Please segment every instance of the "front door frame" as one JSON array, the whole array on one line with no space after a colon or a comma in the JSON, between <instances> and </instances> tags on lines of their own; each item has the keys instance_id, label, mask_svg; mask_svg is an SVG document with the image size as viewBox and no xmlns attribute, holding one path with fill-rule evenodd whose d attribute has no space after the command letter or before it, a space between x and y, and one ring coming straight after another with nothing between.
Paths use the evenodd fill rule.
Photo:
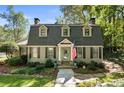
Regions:
<instances>
[{"instance_id":1,"label":"front door frame","mask_svg":"<svg viewBox=\"0 0 124 93\"><path fill-rule=\"evenodd\" d=\"M70 61L73 61L72 54L73 46L74 44L70 41L67 39L65 39L58 44L59 52L58 50L59 54L59 59L58 57L59 61L62 61L61 56L61 49L64 47L70 47L71 48L70 53L71 51L71 56L70 54L71 58Z\"/></svg>"}]
</instances>

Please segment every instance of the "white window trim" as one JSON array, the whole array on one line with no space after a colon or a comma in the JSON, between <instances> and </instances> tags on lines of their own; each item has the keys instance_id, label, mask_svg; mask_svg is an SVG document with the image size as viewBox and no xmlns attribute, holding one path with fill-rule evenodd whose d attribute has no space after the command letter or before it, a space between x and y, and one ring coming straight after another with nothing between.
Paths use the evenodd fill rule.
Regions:
<instances>
[{"instance_id":1,"label":"white window trim","mask_svg":"<svg viewBox=\"0 0 124 93\"><path fill-rule=\"evenodd\" d=\"M85 28L85 26L81 29L83 29L83 37L91 37L92 35L92 27L90 26L86 26ZM85 35L85 29L88 28L90 32L89 36Z\"/></svg>"},{"instance_id":2,"label":"white window trim","mask_svg":"<svg viewBox=\"0 0 124 93\"><path fill-rule=\"evenodd\" d=\"M47 54L48 58L54 58L54 47L48 47ZM52 51L52 56L51 56L48 54ZM51 49L53 50L49 50L50 49Z\"/></svg>"},{"instance_id":3,"label":"white window trim","mask_svg":"<svg viewBox=\"0 0 124 93\"><path fill-rule=\"evenodd\" d=\"M66 25L62 27L61 30L61 36L64 37L70 37L70 27ZM65 32L63 32L64 30L64 29L68 29L68 35L65 36L63 33Z\"/></svg>"},{"instance_id":4,"label":"white window trim","mask_svg":"<svg viewBox=\"0 0 124 93\"><path fill-rule=\"evenodd\" d=\"M47 37L47 30L48 28L44 25L43 25L39 27L39 37ZM45 36L42 36L41 33L41 29L44 29L45 31Z\"/></svg>"}]
</instances>

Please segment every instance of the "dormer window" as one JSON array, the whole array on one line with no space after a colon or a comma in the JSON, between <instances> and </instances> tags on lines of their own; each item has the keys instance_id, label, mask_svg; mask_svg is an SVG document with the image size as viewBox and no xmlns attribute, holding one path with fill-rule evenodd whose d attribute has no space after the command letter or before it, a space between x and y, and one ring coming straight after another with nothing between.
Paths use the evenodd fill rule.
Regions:
<instances>
[{"instance_id":1,"label":"dormer window","mask_svg":"<svg viewBox=\"0 0 124 93\"><path fill-rule=\"evenodd\" d=\"M69 37L70 35L70 27L68 26L63 26L62 29L62 34L61 32L62 37Z\"/></svg>"},{"instance_id":2,"label":"dormer window","mask_svg":"<svg viewBox=\"0 0 124 93\"><path fill-rule=\"evenodd\" d=\"M41 27L40 25L39 32L39 37L47 37L47 27L43 25Z\"/></svg>"},{"instance_id":3,"label":"dormer window","mask_svg":"<svg viewBox=\"0 0 124 93\"><path fill-rule=\"evenodd\" d=\"M92 28L90 26L87 26L83 27L83 36L86 37L91 37L92 35Z\"/></svg>"}]
</instances>

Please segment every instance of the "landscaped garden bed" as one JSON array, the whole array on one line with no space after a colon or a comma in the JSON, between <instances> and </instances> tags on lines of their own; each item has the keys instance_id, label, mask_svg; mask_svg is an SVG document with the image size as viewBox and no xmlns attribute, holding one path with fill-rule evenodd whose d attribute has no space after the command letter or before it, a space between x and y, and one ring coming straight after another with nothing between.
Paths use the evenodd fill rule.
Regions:
<instances>
[{"instance_id":1,"label":"landscaped garden bed","mask_svg":"<svg viewBox=\"0 0 124 93\"><path fill-rule=\"evenodd\" d=\"M38 62L35 62L27 63L25 59L26 58L28 57L24 56L22 57L15 57L5 60L7 59L2 60L2 62L4 63L0 64L0 86L3 87L21 87L25 86L30 87L42 87L40 86L44 87L47 86L45 87L50 87L54 86L55 81L57 73L58 73L58 70L54 68L51 60L49 60L45 63L47 64L42 64Z\"/></svg>"},{"instance_id":2,"label":"landscaped garden bed","mask_svg":"<svg viewBox=\"0 0 124 93\"><path fill-rule=\"evenodd\" d=\"M104 51L104 60L107 60L115 63L120 65L120 67L121 65L124 70L124 52L120 51L122 52L118 52L110 53L106 51Z\"/></svg>"},{"instance_id":3,"label":"landscaped garden bed","mask_svg":"<svg viewBox=\"0 0 124 93\"><path fill-rule=\"evenodd\" d=\"M35 75L48 76L52 76L56 77L58 70L54 68L54 65L52 60L47 60L45 64L37 62L28 62L27 64L27 56L25 56L17 57L19 56L11 58L4 60L3 59L4 63L5 64L1 64L0 67L0 74L13 74L28 75Z\"/></svg>"},{"instance_id":4,"label":"landscaped garden bed","mask_svg":"<svg viewBox=\"0 0 124 93\"><path fill-rule=\"evenodd\" d=\"M105 87L103 86L108 87L123 87L124 85L124 72L119 72L121 73L113 73L100 77L93 80L85 81L80 82L82 83L77 83L77 87L96 87L94 86ZM122 83L121 81L122 79Z\"/></svg>"},{"instance_id":5,"label":"landscaped garden bed","mask_svg":"<svg viewBox=\"0 0 124 93\"><path fill-rule=\"evenodd\" d=\"M77 63L77 68L75 68L73 69L75 73L85 74L89 74L100 73L105 73L109 71L106 69L105 68L105 64L104 63L100 63L93 61L89 62L89 63L81 61L75 63Z\"/></svg>"}]
</instances>

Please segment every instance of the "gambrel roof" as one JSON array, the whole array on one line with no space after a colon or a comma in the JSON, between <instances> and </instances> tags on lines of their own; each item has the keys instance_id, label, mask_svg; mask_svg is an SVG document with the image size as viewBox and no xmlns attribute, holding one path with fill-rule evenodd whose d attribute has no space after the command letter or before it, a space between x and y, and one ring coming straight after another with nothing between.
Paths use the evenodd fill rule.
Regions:
<instances>
[{"instance_id":1,"label":"gambrel roof","mask_svg":"<svg viewBox=\"0 0 124 93\"><path fill-rule=\"evenodd\" d=\"M42 25L32 25L30 28L29 36L28 41L28 45L56 45L65 39L65 37L62 37L61 34L61 29L63 25L61 24L41 24L44 25L47 27L47 37L39 37L39 27ZM76 25L68 25L70 28L70 37L66 37L67 39L73 43L74 41L75 43L75 45L83 45L81 46L90 45L103 45L103 43L102 34L100 30L100 26L96 25L91 25L92 29L92 36L90 37L83 37L83 34L82 30L83 26L82 25L78 25L78 24Z\"/></svg>"}]
</instances>

